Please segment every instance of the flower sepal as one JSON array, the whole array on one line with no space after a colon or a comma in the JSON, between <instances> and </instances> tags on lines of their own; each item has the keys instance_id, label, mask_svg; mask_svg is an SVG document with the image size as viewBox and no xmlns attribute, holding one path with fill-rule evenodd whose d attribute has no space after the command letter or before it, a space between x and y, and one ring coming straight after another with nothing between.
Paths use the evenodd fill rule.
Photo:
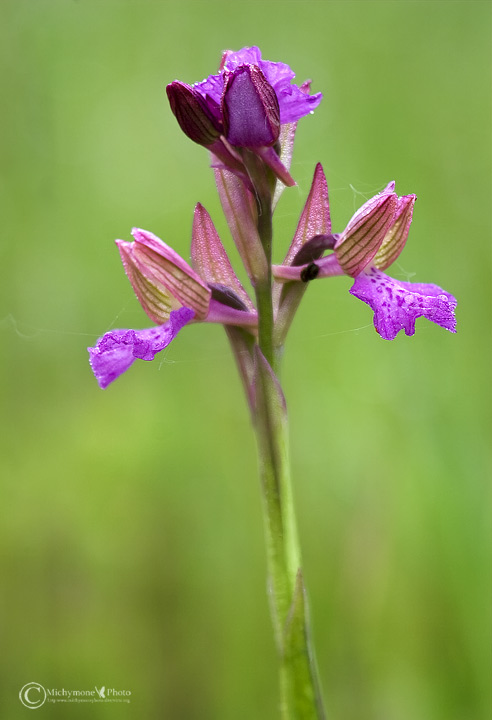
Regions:
<instances>
[{"instance_id":1,"label":"flower sepal","mask_svg":"<svg viewBox=\"0 0 492 720\"><path fill-rule=\"evenodd\" d=\"M356 212L339 238L335 248L338 261L346 274L355 277L367 267L380 248L387 233L392 225L398 199L397 195L392 192L383 192L368 201Z\"/></svg>"},{"instance_id":2,"label":"flower sepal","mask_svg":"<svg viewBox=\"0 0 492 720\"><path fill-rule=\"evenodd\" d=\"M139 301L147 315L158 324L168 321L171 311L183 306L191 308L198 319L204 320L208 314L211 292L207 285L193 269L170 247L152 233L135 227L132 231L134 242L116 241L125 270Z\"/></svg>"}]
</instances>

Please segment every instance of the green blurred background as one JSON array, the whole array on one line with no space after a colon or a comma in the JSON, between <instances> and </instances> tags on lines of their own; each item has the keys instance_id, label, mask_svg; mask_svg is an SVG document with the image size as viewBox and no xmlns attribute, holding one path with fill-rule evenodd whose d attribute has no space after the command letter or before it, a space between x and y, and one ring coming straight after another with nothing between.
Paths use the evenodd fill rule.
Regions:
<instances>
[{"instance_id":1,"label":"green blurred background","mask_svg":"<svg viewBox=\"0 0 492 720\"><path fill-rule=\"evenodd\" d=\"M288 246L317 161L323 162L330 187L334 231L341 230L355 209L393 178L399 192L419 195L409 242L391 275L439 284L458 296L458 335L452 335L421 319L415 336L384 343L373 330L370 309L349 295L346 277L311 284L287 342L283 377L291 415L294 481L316 648L329 717L338 720L480 720L490 717L490 463L490 399L491 4L487 2L168 2L97 0L2 0L0 14L2 98L1 185L2 219L0 309L1 351L1 662L0 716L9 720L30 715L18 700L19 689L31 680L50 688L111 688L132 690L131 705L43 705L39 717L247 720L278 717L277 667L266 597L262 520L253 435L223 329L204 325L185 330L158 363L140 363L105 392L99 390L88 366L86 347L108 328L149 325L123 273L113 239L129 239L133 224L152 230L188 258L193 205L200 200L210 211L228 248L231 242L214 189L206 153L182 136L167 104L164 87L170 80L198 81L216 69L222 49L258 43L267 59L284 61L325 96L317 112L300 123L293 164L298 187L285 192L276 215L276 258L280 260Z\"/></svg>"}]
</instances>

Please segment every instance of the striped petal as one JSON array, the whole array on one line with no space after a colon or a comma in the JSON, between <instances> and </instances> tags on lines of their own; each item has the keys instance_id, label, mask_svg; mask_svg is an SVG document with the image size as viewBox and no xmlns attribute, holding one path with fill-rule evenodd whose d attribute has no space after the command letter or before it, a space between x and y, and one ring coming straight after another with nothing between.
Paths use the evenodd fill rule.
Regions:
<instances>
[{"instance_id":1,"label":"striped petal","mask_svg":"<svg viewBox=\"0 0 492 720\"><path fill-rule=\"evenodd\" d=\"M355 277L369 265L381 246L385 237L391 226L398 201L397 195L393 193L381 193L364 204L354 215L341 235L335 248L338 261L346 274Z\"/></svg>"}]
</instances>

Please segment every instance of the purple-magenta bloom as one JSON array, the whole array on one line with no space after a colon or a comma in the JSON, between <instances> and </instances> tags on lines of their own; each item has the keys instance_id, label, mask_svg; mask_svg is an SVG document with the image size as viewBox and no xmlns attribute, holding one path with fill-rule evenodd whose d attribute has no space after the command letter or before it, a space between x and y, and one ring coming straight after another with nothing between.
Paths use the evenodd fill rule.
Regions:
<instances>
[{"instance_id":1,"label":"purple-magenta bloom","mask_svg":"<svg viewBox=\"0 0 492 720\"><path fill-rule=\"evenodd\" d=\"M226 51L223 56L219 72L194 85L188 85L179 81L171 82L166 89L171 108L183 132L192 140L208 148L223 166L235 173L248 185L250 176L244 165L243 148L254 151L283 183L289 187L295 184L286 167L279 159L281 127L294 124L302 117L313 112L322 99L321 93L309 95L309 82L299 87L291 81L296 76L287 64L262 60L260 50L256 47L249 47L236 52Z\"/></svg>"},{"instance_id":2,"label":"purple-magenta bloom","mask_svg":"<svg viewBox=\"0 0 492 720\"><path fill-rule=\"evenodd\" d=\"M193 85L194 89L198 91L211 107L220 108L225 81L228 76L238 73L242 67L250 65L258 67L275 92L278 103L281 124L295 122L313 111L321 103L322 93L311 95L302 91L298 85L291 83L296 75L286 63L262 60L260 48L254 46L244 48L236 52L228 51L224 53L219 74L210 76L203 81Z\"/></svg>"},{"instance_id":3,"label":"purple-magenta bloom","mask_svg":"<svg viewBox=\"0 0 492 720\"><path fill-rule=\"evenodd\" d=\"M396 197L396 204L390 226L379 237L374 257L355 278L355 282L349 292L370 306L374 312L374 327L383 339L393 340L402 329L408 337L415 333L415 320L419 317L424 317L451 332L456 332L456 321L454 313L457 303L455 297L436 285L398 281L382 272L398 258L406 243L412 218L416 195L398 197L393 192L395 183L390 183L383 192L369 203L386 194ZM340 261L340 250L343 246L343 241L334 248Z\"/></svg>"},{"instance_id":4,"label":"purple-magenta bloom","mask_svg":"<svg viewBox=\"0 0 492 720\"><path fill-rule=\"evenodd\" d=\"M402 330L409 336L415 334L415 320L419 317L424 317L451 332L456 332L455 310L457 303L455 297L436 285L398 281L382 272L398 258L406 243L412 218L416 195L399 196L394 191L395 185L392 181L383 191L366 202L354 215L343 232L337 235L317 236L306 243L302 250L302 258L316 250L334 248L333 253L318 260L321 252L309 262L298 263L294 257L288 265L273 267L275 277L283 281L296 280L307 281L312 279L346 274L354 278L354 283L349 292L370 306L374 312L374 327L383 339L392 340Z\"/></svg>"},{"instance_id":5,"label":"purple-magenta bloom","mask_svg":"<svg viewBox=\"0 0 492 720\"><path fill-rule=\"evenodd\" d=\"M193 319L195 314L190 308L183 307L170 313L169 321L161 326L139 330L126 329L110 331L98 340L95 347L89 347L90 363L95 376L101 389L104 389L128 369L136 359L151 361L155 356L169 345L181 329Z\"/></svg>"},{"instance_id":6,"label":"purple-magenta bloom","mask_svg":"<svg viewBox=\"0 0 492 720\"><path fill-rule=\"evenodd\" d=\"M234 272L212 221L204 207L196 205L192 236L192 254L196 271L170 247L152 233L138 228L133 229L134 242L116 241L127 276L144 311L158 326L141 330L123 329L110 331L98 340L95 346L88 348L92 370L101 388L105 388L129 368L136 358L150 361L170 343L184 326L192 322L209 322L254 329L257 324L257 313L248 296Z\"/></svg>"}]
</instances>

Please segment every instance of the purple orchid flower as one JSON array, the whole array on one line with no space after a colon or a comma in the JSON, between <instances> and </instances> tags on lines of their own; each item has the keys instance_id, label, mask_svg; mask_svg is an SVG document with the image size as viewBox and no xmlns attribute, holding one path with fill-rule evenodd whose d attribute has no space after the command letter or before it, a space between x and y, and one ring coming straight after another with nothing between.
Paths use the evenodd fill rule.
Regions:
<instances>
[{"instance_id":1,"label":"purple orchid flower","mask_svg":"<svg viewBox=\"0 0 492 720\"><path fill-rule=\"evenodd\" d=\"M159 326L140 330L122 329L110 331L98 340L95 346L88 348L91 366L100 387L104 389L131 366L136 358L150 361L172 342L182 328L191 322L209 322L248 328L254 332L257 324L257 314L249 297L234 272L212 221L204 207L198 204L195 210L192 237L192 257L199 274L171 248L150 232L135 228L131 231L135 242L116 241L126 273L144 311Z\"/></svg>"},{"instance_id":2,"label":"purple orchid flower","mask_svg":"<svg viewBox=\"0 0 492 720\"><path fill-rule=\"evenodd\" d=\"M321 102L322 94L318 93L311 96L302 91L299 87L291 82L296 75L287 64L262 60L260 48L253 46L236 52L226 51L223 55L219 74L210 76L205 80L192 86L206 98L211 98L217 105L221 104L225 81L240 72L246 67L257 67L275 92L278 102L281 124L294 122L312 112Z\"/></svg>"},{"instance_id":3,"label":"purple orchid flower","mask_svg":"<svg viewBox=\"0 0 492 720\"><path fill-rule=\"evenodd\" d=\"M288 171L279 158L276 150L282 126L295 123L302 117L313 112L323 98L321 93L310 95L306 84L300 87L292 83L295 74L287 64L262 60L259 47L248 47L236 52L226 51L223 56L219 73L191 86L176 80L166 87L171 107L181 128L190 139L209 148L222 164L240 176L246 176L240 149L248 149L260 156L286 186L295 184Z\"/></svg>"},{"instance_id":4,"label":"purple orchid flower","mask_svg":"<svg viewBox=\"0 0 492 720\"><path fill-rule=\"evenodd\" d=\"M396 280L382 272L398 258L406 243L412 218L416 195L398 196L394 191L396 183L392 182L380 193L369 200L355 213L342 233L334 235L318 235L305 243L288 265L274 266L273 270L276 278L281 281L300 280L305 282L312 279L340 275L348 275L354 278L354 283L349 292L370 306L374 313L374 327L383 339L393 340L402 329L408 337L415 333L415 320L421 316L452 332L456 332L456 321L454 313L457 303L453 295L434 284L413 283ZM333 249L334 253L318 259L326 249Z\"/></svg>"}]
</instances>

